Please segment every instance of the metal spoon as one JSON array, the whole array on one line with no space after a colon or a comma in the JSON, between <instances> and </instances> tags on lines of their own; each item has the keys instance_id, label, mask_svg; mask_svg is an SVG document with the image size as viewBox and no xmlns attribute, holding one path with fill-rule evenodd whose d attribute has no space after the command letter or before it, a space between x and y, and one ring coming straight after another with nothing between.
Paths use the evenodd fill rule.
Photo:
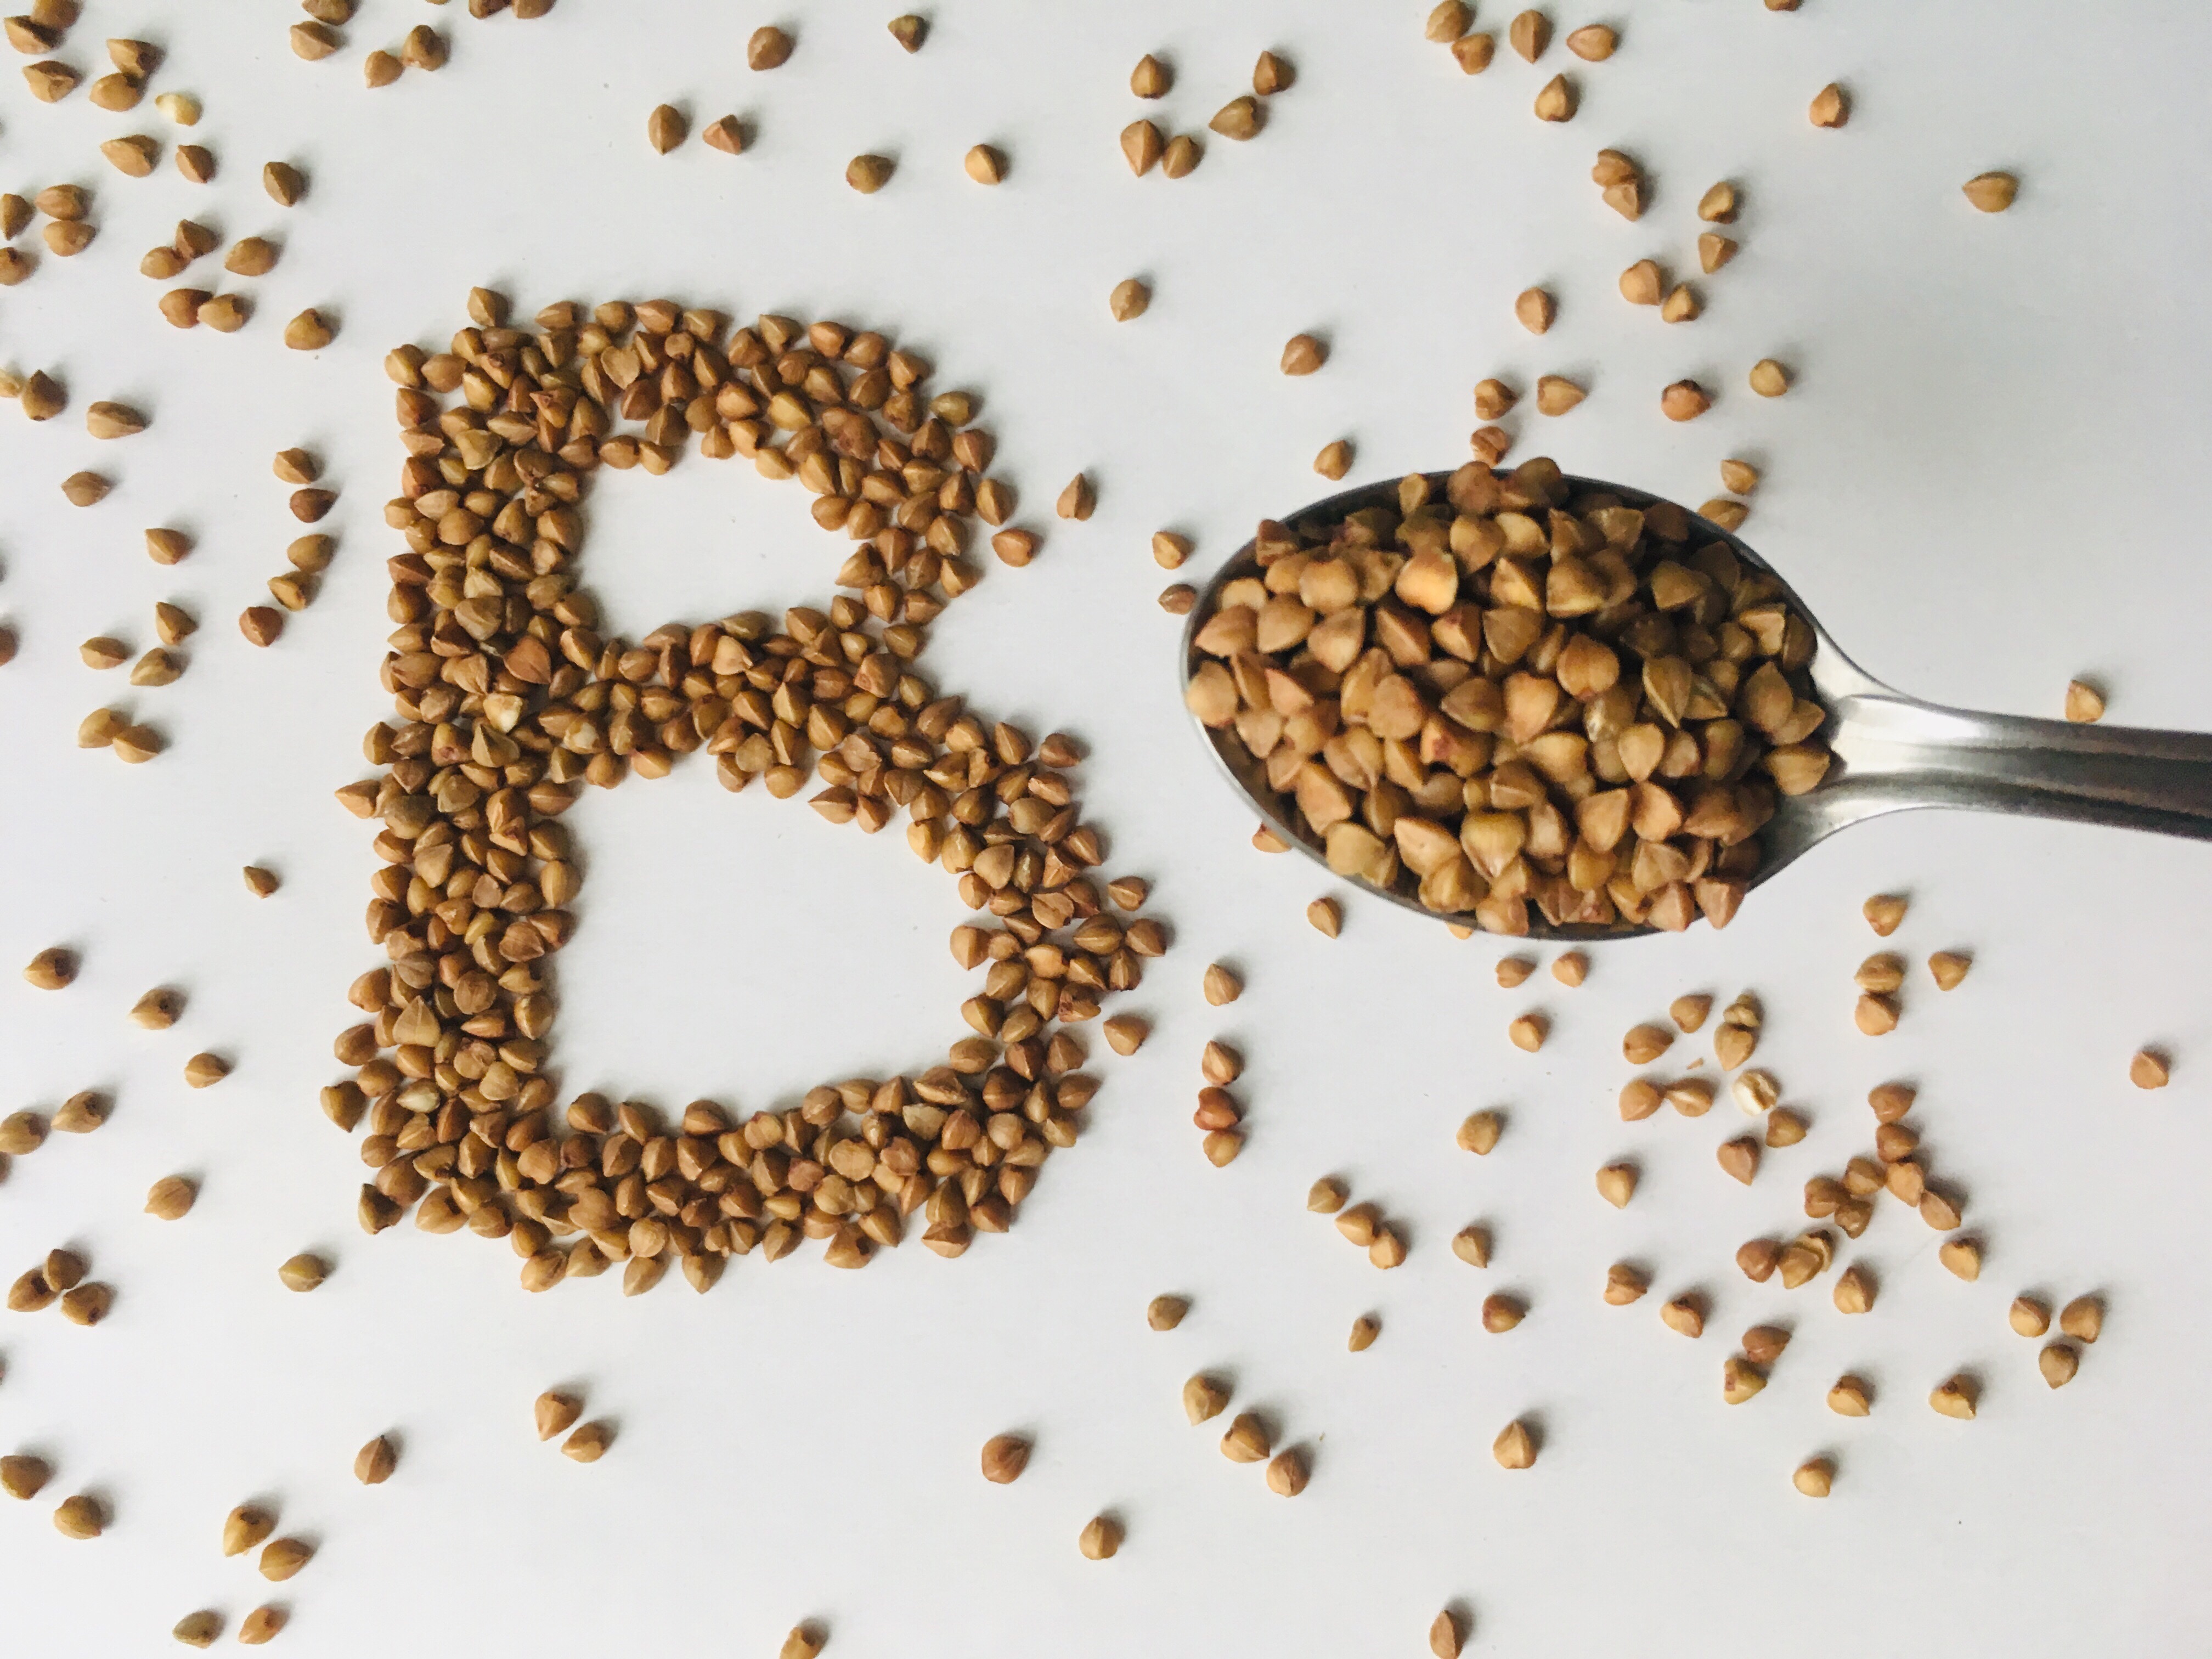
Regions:
<instances>
[{"instance_id":1,"label":"metal spoon","mask_svg":"<svg viewBox=\"0 0 2212 1659\"><path fill-rule=\"evenodd\" d=\"M1763 858L1749 884L1757 887L1828 836L1863 819L1911 808L1951 807L2080 821L2212 840L2212 734L2122 728L1964 711L1920 702L1883 685L1853 664L1771 567L1741 540L1702 518L1692 518L1700 536L1726 544L1742 562L1782 580L1789 605L1812 623L1816 641L1809 677L1830 718L1822 733L1835 758L1822 782L1806 794L1782 799L1759 836ZM1325 864L1323 844L1228 732L1197 726L1224 770L1280 839ZM1194 605L1185 630L1181 672L1185 689L1205 658L1194 639L1227 581L1260 573L1253 544L1248 542L1212 579ZM1331 496L1291 516L1332 523L1362 507L1396 505L1398 480L1391 479ZM1619 938L1658 931L1647 926L1550 926L1536 913L1529 937L1561 939ZM1627 487L1571 476L1565 481L1574 492L1606 491L1632 506L1648 507L1659 498ZM1449 921L1419 903L1410 878L1382 896L1422 915ZM1426 475L1441 495L1449 473Z\"/></svg>"}]
</instances>

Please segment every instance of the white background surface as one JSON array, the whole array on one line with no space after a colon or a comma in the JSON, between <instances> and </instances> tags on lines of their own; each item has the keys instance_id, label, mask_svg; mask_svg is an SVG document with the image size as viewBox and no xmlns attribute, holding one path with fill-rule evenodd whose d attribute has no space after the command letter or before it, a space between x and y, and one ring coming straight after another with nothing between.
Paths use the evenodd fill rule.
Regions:
<instances>
[{"instance_id":1,"label":"white background surface","mask_svg":"<svg viewBox=\"0 0 2212 1659\"><path fill-rule=\"evenodd\" d=\"M0 1506L0 1601L24 1659L161 1650L194 1607L238 1619L269 1587L216 1534L234 1504L274 1504L315 1561L275 1596L293 1610L284 1651L342 1656L427 1642L455 1650L770 1654L796 1620L828 1625L835 1656L1416 1655L1447 1601L1470 1610L1476 1652L1707 1652L1807 1631L1964 1656L2205 1651L2211 1601L2202 1176L2212 865L2202 847L2070 827L1934 815L1877 823L1792 868L1726 933L1604 948L1580 991L1495 987L1495 946L1352 897L1343 938L1303 920L1324 881L1303 860L1261 858L1176 706L1174 623L1154 606L1153 529L1195 538L1197 574L1273 514L1322 494L1309 459L1326 440L1357 443L1354 481L1463 458L1471 386L1562 372L1592 388L1559 421L1510 420L1518 454L1677 494L1694 505L1743 454L1767 470L1746 533L1869 670L1949 702L2054 714L2066 679L2102 675L2112 719L2212 721L2201 463L2211 14L2146 0L2106 19L2074 6L1750 0L1613 5L1623 47L1589 65L1501 51L1485 76L1420 37L1425 6L1122 3L1106 9L945 0L917 56L884 31L892 8L563 1L547 20L367 0L341 57L296 61L269 0L216 9L91 1L62 57L94 73L109 34L167 48L152 90L190 89L215 184L124 179L97 158L122 131L80 93L54 108L0 76L0 189L96 185L100 238L0 298L0 362L51 368L72 396L48 424L0 410L0 618L23 647L0 675L0 963L82 950L84 972L59 996L0 975L0 1111L110 1088L118 1101L91 1138L56 1137L0 1187L0 1270L63 1243L118 1289L111 1319L0 1315L0 1449L36 1450L58 1470L36 1504ZM362 934L368 832L331 802L388 711L375 681L398 460L381 352L449 334L471 284L499 286L526 313L555 298L675 298L874 325L971 387L1045 533L1040 560L953 608L924 659L945 685L1039 731L1064 726L1092 747L1086 798L1117 872L1152 876L1179 943L1128 1003L1158 1024L1016 1226L940 1261L917 1247L854 1273L744 1260L708 1295L623 1299L613 1277L537 1297L473 1237L363 1238L351 1218L363 1171L319 1113ZM561 963L565 1087L678 1107L710 1094L744 1110L830 1078L921 1067L958 1034L955 896L898 843L832 830L794 804L724 796L702 762L578 808L591 878ZM795 488L692 457L667 478L605 478L585 561L619 626L821 600L840 546ZM1729 1254L1742 1239L1798 1226L1799 1186L1869 1148L1864 1091L1919 1083L1933 1165L1967 1194L1989 1265L1953 1279L1934 1235L1887 1205L1841 1262L1863 1261L1881 1284L1871 1315L1834 1312L1828 1279L1795 1294L1747 1284ZM1757 988L1770 1011L1762 1060L1814 1121L1747 1190L1714 1167L1739 1122L1618 1121L1619 1035L1689 989ZM284 246L243 332L172 332L137 255L189 214ZM295 534L269 457L304 444L344 491L324 597L264 653L231 623ZM1964 948L1963 988L1914 978L1902 1030L1878 1044L1850 1024L1860 900L1907 890L1914 960ZM1115 135L1139 113L1192 131L1246 88L1255 55L1296 64L1265 131L1194 173L1135 179ZM1202 1366L1313 1449L1314 1478L1295 1503L1185 1425L1182 1378ZM1698 195L1740 182L1743 253L1669 329L1613 287L1635 258L1692 270ZM2003 1311L2017 1291L2108 1299L2107 1334L2057 1394ZM135 693L78 664L76 642L112 632L142 650L169 598L203 617L173 687ZM1248 1050L1247 1152L1224 1171L1188 1123L1198 1050L1221 1035ZM1330 1170L1403 1221L1401 1269L1377 1273L1302 1200ZM591 1468L538 1443L529 1404L579 1385L621 1433ZM1719 1399L1720 1364L1744 1326L1794 1324L1796 1338L1757 1400ZM643 140L664 99L757 124L738 158ZM446 27L453 61L370 94L358 61L421 20ZM168 733L140 769L73 744L84 713L110 701ZM1656 186L1628 224L1601 206L1587 172L1603 145L1632 150ZM1007 1488L978 1478L991 1434L1034 1434L1029 1472ZM82 411L111 396L146 410L143 436L94 445ZM115 1523L95 1544L49 1524L52 1504L105 1494ZM1925 1393L1955 1370L1984 1382L1978 1420L1938 1418ZM152 1181L173 1170L204 1183L186 1220L138 1213ZM1964 179L2005 167L2024 180L2011 213L1972 212ZM1663 422L1663 384L1688 374L1721 390L1711 416ZM1488 1454L1509 1419L1540 1421L1533 1470L1510 1476ZM278 343L283 320L310 303L342 323L313 356ZM1503 1107L1503 1144L1478 1164L1451 1144L1468 1111ZM1601 1163L1633 1157L1644 1182L1625 1212L1595 1195ZM404 1451L378 1488L350 1478L355 1449L380 1431ZM318 1248L337 1264L311 1297L278 1285L277 1262ZM1091 1564L1074 1538L1104 1508L1126 1518L1115 1560ZM1512 322L1512 295L1542 281L1560 296L1551 334ZM263 195L259 167L293 158L312 176L290 212ZM140 532L191 528L199 550L167 570L145 559ZM1331 341L1322 372L1276 372L1283 341L1310 329ZM1250 989L1234 1008L1198 996L1205 964L1240 964ZM174 1030L125 1018L156 984L186 992ZM1751 398L1742 372L1761 355L1792 363L1798 389ZM1850 125L1814 131L1804 109L1832 79L1850 89ZM54 484L96 463L121 486L89 512ZM1666 1295L1713 1298L1708 1335L1660 1325ZM765 76L742 42L770 20L799 48ZM1814 1453L1838 1463L1833 1498L1795 1493L1790 1471ZM1580 114L1544 126L1528 106L1568 69ZM1526 1057L1504 1040L1513 1015L1548 1010L1555 1035ZM1133 273L1157 297L1141 320L1115 325L1113 283ZM2127 1085L2146 1042L2177 1055L2173 1086ZM1146 50L1172 60L1163 105L1127 94ZM1099 490L1080 526L1048 504L1078 468ZM1607 1263L1654 1275L1626 1310L1602 1304ZM898 158L864 199L839 180L862 150ZM1825 1409L1839 1372L1877 1392L1870 1418ZM1532 1304L1502 1337L1474 1310L1492 1288ZM1456 1261L1449 1234L1493 1227L1494 1266ZM969 144L1011 161L996 191L960 169ZM189 1054L234 1057L235 1074L189 1092ZM1170 1334L1146 1328L1152 1296L1188 1295ZM264 903L238 867L261 861L286 885Z\"/></svg>"}]
</instances>

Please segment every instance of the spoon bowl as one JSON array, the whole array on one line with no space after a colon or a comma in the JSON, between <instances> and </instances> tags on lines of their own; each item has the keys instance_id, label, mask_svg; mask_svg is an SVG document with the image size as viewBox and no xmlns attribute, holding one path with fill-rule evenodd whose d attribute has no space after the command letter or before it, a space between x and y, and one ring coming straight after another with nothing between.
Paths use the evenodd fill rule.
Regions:
<instances>
[{"instance_id":1,"label":"spoon bowl","mask_svg":"<svg viewBox=\"0 0 2212 1659\"><path fill-rule=\"evenodd\" d=\"M1723 544L1744 563L1776 579L1786 603L1811 625L1816 645L1808 670L1816 696L1828 713L1820 733L1834 758L1821 781L1804 794L1782 798L1758 837L1762 858L1747 882L1753 890L1832 834L1864 819L1905 810L1942 806L2078 821L2212 841L2212 734L2125 728L1965 711L1916 700L1882 684L1850 661L1781 574L1741 538L1705 519L1691 515L1698 536ZM1280 840L1326 866L1325 846L1228 728L1212 729L1192 720L1226 775ZM1228 581L1261 574L1254 544L1248 541L1211 579L1194 603L1184 631L1180 671L1185 690L1206 658L1195 639ZM1392 478L1337 494L1289 514L1285 522L1333 524L1366 507L1395 507L1400 480ZM1660 932L1648 924L1551 925L1534 914L1526 938L1581 942ZM1607 492L1632 507L1647 508L1662 499L1631 487L1570 475L1564 481L1573 492ZM1405 872L1389 890L1358 884L1427 917L1460 921L1420 904L1412 878ZM1443 471L1425 475L1440 495L1451 475Z\"/></svg>"}]
</instances>

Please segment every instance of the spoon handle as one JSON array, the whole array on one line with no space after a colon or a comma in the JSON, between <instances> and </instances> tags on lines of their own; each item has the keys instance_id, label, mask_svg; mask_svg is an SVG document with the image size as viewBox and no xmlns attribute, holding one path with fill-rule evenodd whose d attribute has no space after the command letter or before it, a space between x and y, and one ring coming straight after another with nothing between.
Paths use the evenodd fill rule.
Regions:
<instances>
[{"instance_id":1,"label":"spoon handle","mask_svg":"<svg viewBox=\"0 0 2212 1659\"><path fill-rule=\"evenodd\" d=\"M1940 805L2075 820L2200 839L2212 839L2212 734L2108 726L1956 710L1884 691L1846 697L1837 710L1833 746L1844 772L1875 811L1908 806Z\"/></svg>"}]
</instances>

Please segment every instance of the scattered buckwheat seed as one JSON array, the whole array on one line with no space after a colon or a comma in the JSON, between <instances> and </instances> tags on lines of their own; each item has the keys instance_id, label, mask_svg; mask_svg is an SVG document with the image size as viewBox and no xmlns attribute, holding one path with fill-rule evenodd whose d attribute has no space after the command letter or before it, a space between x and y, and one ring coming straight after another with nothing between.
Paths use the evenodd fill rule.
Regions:
<instances>
[{"instance_id":1,"label":"scattered buckwheat seed","mask_svg":"<svg viewBox=\"0 0 2212 1659\"><path fill-rule=\"evenodd\" d=\"M1800 1466L1792 1475L1793 1484L1797 1491L1808 1497L1824 1498L1829 1496L1832 1486L1834 1466L1831 1460L1823 1457L1810 1460Z\"/></svg>"},{"instance_id":2,"label":"scattered buckwheat seed","mask_svg":"<svg viewBox=\"0 0 2212 1659\"><path fill-rule=\"evenodd\" d=\"M1953 1376L1931 1393L1929 1401L1931 1407L1940 1414L1960 1420L1970 1420L1976 1415L1979 1387L1972 1378L1962 1373Z\"/></svg>"},{"instance_id":3,"label":"scattered buckwheat seed","mask_svg":"<svg viewBox=\"0 0 2212 1659\"><path fill-rule=\"evenodd\" d=\"M1595 1182L1600 1196L1616 1209L1625 1207L1633 1194L1638 1182L1638 1171L1634 1165L1624 1163L1603 1165L1596 1173Z\"/></svg>"},{"instance_id":4,"label":"scattered buckwheat seed","mask_svg":"<svg viewBox=\"0 0 2212 1659\"><path fill-rule=\"evenodd\" d=\"M2101 1301L2094 1296L2084 1296L2069 1302L2061 1312L2059 1318L2060 1328L2064 1334L2085 1344L2094 1345L2101 1334L2103 1311Z\"/></svg>"},{"instance_id":5,"label":"scattered buckwheat seed","mask_svg":"<svg viewBox=\"0 0 2212 1659\"><path fill-rule=\"evenodd\" d=\"M1287 376L1304 376L1315 373L1327 360L1327 348L1323 343L1312 335L1302 333L1291 337L1283 349L1279 366L1281 372Z\"/></svg>"},{"instance_id":6,"label":"scattered buckwheat seed","mask_svg":"<svg viewBox=\"0 0 2212 1659\"><path fill-rule=\"evenodd\" d=\"M1516 1419L1500 1432L1493 1443L1493 1457L1501 1468L1509 1470L1524 1470L1533 1466L1537 1455L1537 1449L1532 1434L1522 1421Z\"/></svg>"},{"instance_id":7,"label":"scattered buckwheat seed","mask_svg":"<svg viewBox=\"0 0 2212 1659\"><path fill-rule=\"evenodd\" d=\"M1576 28L1565 37L1565 43L1570 52L1586 61L1601 62L1609 58L1617 49L1618 39L1615 30L1602 25L1591 25Z\"/></svg>"},{"instance_id":8,"label":"scattered buckwheat seed","mask_svg":"<svg viewBox=\"0 0 2212 1659\"><path fill-rule=\"evenodd\" d=\"M357 1454L353 1465L353 1472L357 1481L364 1485L379 1485L388 1480L396 1468L397 1453L387 1437L378 1437L365 1444Z\"/></svg>"},{"instance_id":9,"label":"scattered buckwheat seed","mask_svg":"<svg viewBox=\"0 0 2212 1659\"><path fill-rule=\"evenodd\" d=\"M1030 1443L1018 1435L1003 1434L994 1437L985 1443L981 1455L981 1468L985 1480L994 1484L1004 1485L1012 1482L1022 1474L1030 1456Z\"/></svg>"},{"instance_id":10,"label":"scattered buckwheat seed","mask_svg":"<svg viewBox=\"0 0 2212 1659\"><path fill-rule=\"evenodd\" d=\"M2003 172L1988 172L1968 179L1961 189L1972 205L1984 214L2002 213L2012 205L2017 194L2018 181L2014 176Z\"/></svg>"},{"instance_id":11,"label":"scattered buckwheat seed","mask_svg":"<svg viewBox=\"0 0 2212 1659\"><path fill-rule=\"evenodd\" d=\"M756 30L749 39L746 52L748 68L757 71L771 70L780 66L789 59L795 43L787 32L774 27L763 27Z\"/></svg>"},{"instance_id":12,"label":"scattered buckwheat seed","mask_svg":"<svg viewBox=\"0 0 2212 1659\"><path fill-rule=\"evenodd\" d=\"M1152 299L1152 291L1148 285L1135 278L1127 278L1116 284L1109 296L1109 310L1115 321L1127 321L1142 316L1148 308Z\"/></svg>"}]
</instances>

